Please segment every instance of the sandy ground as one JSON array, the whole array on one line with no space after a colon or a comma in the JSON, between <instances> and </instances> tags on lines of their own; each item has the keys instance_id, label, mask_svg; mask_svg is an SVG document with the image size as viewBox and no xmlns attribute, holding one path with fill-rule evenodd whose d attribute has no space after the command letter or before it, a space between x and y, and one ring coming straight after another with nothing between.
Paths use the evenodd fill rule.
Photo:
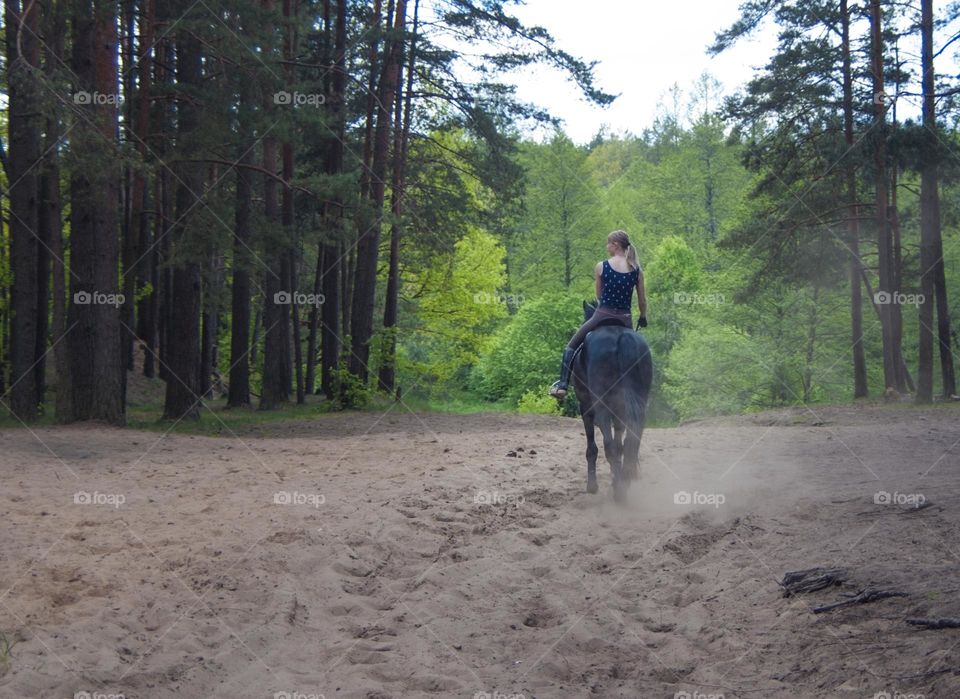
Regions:
<instances>
[{"instance_id":1,"label":"sandy ground","mask_svg":"<svg viewBox=\"0 0 960 699\"><path fill-rule=\"evenodd\" d=\"M88 426L0 431L0 509L4 524L0 553L0 697L326 697L738 697L960 697L960 629L924 630L906 624L909 617L960 617L960 410L796 410L647 431L641 451L641 476L624 508L612 504L607 467L601 456L601 493L587 496L580 421L531 416L413 415L399 406L384 415L338 415L307 423L286 423L241 436L195 437ZM786 571L836 565L849 573L845 585L786 599L777 583ZM813 608L871 586L909 595L814 615Z\"/></svg>"}]
</instances>

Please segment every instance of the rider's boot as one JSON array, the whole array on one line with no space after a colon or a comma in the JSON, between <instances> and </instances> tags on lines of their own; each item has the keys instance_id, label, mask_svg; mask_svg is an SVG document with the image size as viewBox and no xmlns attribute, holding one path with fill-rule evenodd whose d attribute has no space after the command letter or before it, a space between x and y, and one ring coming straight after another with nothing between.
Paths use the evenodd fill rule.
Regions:
<instances>
[{"instance_id":1,"label":"rider's boot","mask_svg":"<svg viewBox=\"0 0 960 699\"><path fill-rule=\"evenodd\" d=\"M563 351L560 379L552 385L549 394L558 399L563 399L566 395L572 367L572 361L575 350L568 347Z\"/></svg>"}]
</instances>

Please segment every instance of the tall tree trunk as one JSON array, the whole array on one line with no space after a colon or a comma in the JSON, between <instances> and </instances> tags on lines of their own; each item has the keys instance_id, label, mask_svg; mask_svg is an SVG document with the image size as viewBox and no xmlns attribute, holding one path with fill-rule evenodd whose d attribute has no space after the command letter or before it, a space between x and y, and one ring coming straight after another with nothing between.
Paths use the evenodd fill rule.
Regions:
<instances>
[{"instance_id":1,"label":"tall tree trunk","mask_svg":"<svg viewBox=\"0 0 960 699\"><path fill-rule=\"evenodd\" d=\"M45 403L46 385L46 359L50 326L49 317L51 258L50 252L54 235L60 235L59 218L55 219L50 215L55 212L47 205L51 196L55 196L52 191L59 188L59 182L51 179L43 166L38 177L37 256L37 296L36 307L37 311L35 345L33 365L34 380L37 394L38 406Z\"/></svg>"},{"instance_id":2,"label":"tall tree trunk","mask_svg":"<svg viewBox=\"0 0 960 699\"><path fill-rule=\"evenodd\" d=\"M101 419L117 424L125 422L125 407L123 399L125 375L122 348L123 336L117 304L119 250L118 187L120 176L115 149L117 129L117 55L118 47L116 5L108 0L74 0L72 69L78 80L77 90L102 97L77 106L85 115L71 131L71 148L77 160L86 165L73 169L71 180L71 303L68 315L68 341L70 350L72 391L71 414L63 417L67 420Z\"/></svg>"},{"instance_id":3,"label":"tall tree trunk","mask_svg":"<svg viewBox=\"0 0 960 699\"><path fill-rule=\"evenodd\" d=\"M323 0L323 26L321 64L327 67L323 76L323 89L329 108L336 108L333 99L331 74L335 68L332 57L333 28L331 0ZM306 394L314 394L316 369L318 333L321 310L319 305L314 304L309 313L306 365L305 390ZM321 298L322 290L322 272L325 246L330 232L326 202L321 206L322 231L318 240L317 254L312 292L316 298ZM325 159L329 157L329 149L333 148L332 139L328 138L325 142Z\"/></svg>"},{"instance_id":4,"label":"tall tree trunk","mask_svg":"<svg viewBox=\"0 0 960 699\"><path fill-rule=\"evenodd\" d=\"M128 163L123 169L123 185L120 195L121 210L122 264L121 286L124 300L121 310L122 326L121 330L123 359L126 370L134 370L134 348L136 337L136 324L135 301L137 284L139 239L138 220L141 206L134 201L138 197L142 199L142 181L135 184L135 173ZM135 74L132 68L135 59L135 0L122 0L121 38L123 70L122 77L123 103L123 120L128 132L137 119L136 112L139 101L134 99L135 87ZM126 374L124 374L124 389L126 386Z\"/></svg>"},{"instance_id":5,"label":"tall tree trunk","mask_svg":"<svg viewBox=\"0 0 960 699\"><path fill-rule=\"evenodd\" d=\"M62 367L67 361L65 337L66 325L66 272L64 260L60 179L60 144L63 134L60 115L48 113L44 120L44 138L38 186L38 224L37 233L40 245L38 251L37 339L34 371L39 400L44 404L47 385L46 375L47 335L51 334L55 370L58 377L63 373ZM41 20L44 41L43 50L43 79L50 81L57 80L64 63L64 49L67 28L65 2L50 4ZM51 270L53 274L52 329L50 325ZM58 390L57 396L65 392Z\"/></svg>"},{"instance_id":6,"label":"tall tree trunk","mask_svg":"<svg viewBox=\"0 0 960 699\"><path fill-rule=\"evenodd\" d=\"M938 317L938 337L943 395L948 398L956 392L950 337L950 320L947 306L940 217L939 190L939 160L931 156L936 150L936 135L938 130L935 108L935 71L933 53L933 17L932 0L921 0L921 18L922 119L927 132L926 137L931 146L931 155L925 159L921 174L921 230L920 261L922 301L919 308L919 350L917 402L931 402L933 397L933 316L935 303Z\"/></svg>"},{"instance_id":7,"label":"tall tree trunk","mask_svg":"<svg viewBox=\"0 0 960 699\"><path fill-rule=\"evenodd\" d=\"M876 185L875 200L875 211L878 245L878 292L881 300L880 313L882 332L882 344L884 379L886 388L896 388L899 371L896 360L893 313L892 308L894 300L893 254L888 216L889 197L888 192L887 155L886 100L884 90L884 48L882 30L882 12L880 0L870 0L871 42L871 66L874 101L874 168Z\"/></svg>"},{"instance_id":8,"label":"tall tree trunk","mask_svg":"<svg viewBox=\"0 0 960 699\"><path fill-rule=\"evenodd\" d=\"M239 165L236 169L235 225L233 245L233 277L231 293L231 345L228 407L242 407L250 405L250 372L251 264L251 224L254 177L250 168L255 162L256 141L253 135L253 90L250 80L241 80L238 125L240 135L238 159Z\"/></svg>"},{"instance_id":9,"label":"tall tree trunk","mask_svg":"<svg viewBox=\"0 0 960 699\"><path fill-rule=\"evenodd\" d=\"M158 376L165 381L170 378L172 309L173 287L172 226L176 219L174 191L175 179L168 166L162 165L156 177L157 181L156 201L159 215L155 218L154 235L158 286L156 318L158 333ZM158 40L156 47L156 80L159 92L169 94L174 92L174 78L175 46L172 37L164 37ZM170 145L174 139L172 107L170 99L162 99L155 103L156 145L154 149L162 163L169 157ZM161 3L156 7L158 27L172 20L168 15L170 9L166 3Z\"/></svg>"},{"instance_id":10,"label":"tall tree trunk","mask_svg":"<svg viewBox=\"0 0 960 699\"><path fill-rule=\"evenodd\" d=\"M937 162L929 157L924 160L921 173L920 212L920 288L922 297L918 309L919 318L918 383L916 403L931 403L933 398L933 321L935 298L934 266L936 251L935 238L939 233L939 206ZM932 0L921 0L921 15L922 117L924 126L932 132L927 134L927 140L932 141L937 128L934 109L933 30Z\"/></svg>"},{"instance_id":11,"label":"tall tree trunk","mask_svg":"<svg viewBox=\"0 0 960 699\"><path fill-rule=\"evenodd\" d=\"M43 149L44 159L40 183L40 205L38 223L43 238L49 241L53 284L51 341L56 376L55 413L61 416L70 413L70 392L68 344L65 335L67 330L66 319L67 308L66 304L67 274L63 236L62 205L60 186L59 143L63 137L63 127L59 115L46 116L46 138ZM59 2L51 4L43 19L44 25L45 47L44 72L47 79L52 80L58 75L64 63L64 49L67 27L65 2Z\"/></svg>"},{"instance_id":12,"label":"tall tree trunk","mask_svg":"<svg viewBox=\"0 0 960 699\"><path fill-rule=\"evenodd\" d=\"M281 230L281 240L270 240L265 256L268 267L265 276L264 322L265 328L264 361L261 398L259 408L265 410L276 408L289 400L291 379L290 344L290 315L288 307L293 292L289 284L289 252L285 232ZM276 179L268 175L264 179L265 216L268 225L273 224L275 237L277 225L281 222ZM277 140L268 137L263 140L264 167L268 172L277 173Z\"/></svg>"},{"instance_id":13,"label":"tall tree trunk","mask_svg":"<svg viewBox=\"0 0 960 699\"><path fill-rule=\"evenodd\" d=\"M382 0L374 0L370 25L370 42L368 58L369 71L367 76L366 105L366 116L364 124L364 134L361 164L360 191L361 201L370 195L371 172L373 153L374 130L377 102L377 77L380 64L378 60L379 45L382 33ZM346 0L341 0L342 4L339 10L344 10Z\"/></svg>"},{"instance_id":14,"label":"tall tree trunk","mask_svg":"<svg viewBox=\"0 0 960 699\"><path fill-rule=\"evenodd\" d=\"M291 371L290 362L290 316L288 307L292 292L288 282L289 256L286 241L271 241L266 256L267 268L265 277L264 323L265 327L264 362L262 378L262 392L259 408L263 410L276 408L289 400ZM267 176L264 181L264 192L266 221L274 223L274 236L279 220L279 207L277 187L274 178ZM275 139L266 138L263 142L264 167L271 172L276 172L277 143Z\"/></svg>"},{"instance_id":15,"label":"tall tree trunk","mask_svg":"<svg viewBox=\"0 0 960 699\"><path fill-rule=\"evenodd\" d=\"M172 232L174 255L170 304L171 310L168 344L170 352L164 415L165 420L200 419L200 350L201 274L195 245L189 245L198 234L196 221L201 203L199 198L204 186L204 169L201 163L183 162L178 165L176 192L176 223ZM200 102L203 88L203 70L202 45L195 35L181 27L176 36L176 58L178 85L182 94L178 104L177 147L182 154L200 152L199 133L201 122Z\"/></svg>"},{"instance_id":16,"label":"tall tree trunk","mask_svg":"<svg viewBox=\"0 0 960 699\"><path fill-rule=\"evenodd\" d=\"M289 231L282 226L280 196L276 175L278 171L278 140L270 135L263 138L264 178L264 207L266 224L271 233L266 245L264 258L266 264L264 314L265 335L261 398L258 408L262 410L274 409L289 401L292 372L291 360L289 303L295 290L290 287L289 264L290 254ZM266 87L264 91L264 106L267 117L274 122L278 112L273 89ZM275 12L274 0L262 0L261 7L272 16ZM279 48L269 44L263 48L268 60L272 60Z\"/></svg>"},{"instance_id":17,"label":"tall tree trunk","mask_svg":"<svg viewBox=\"0 0 960 699\"><path fill-rule=\"evenodd\" d=\"M379 98L378 75L384 62L379 60L379 47L382 34L382 0L374 0L370 22L370 41L368 59L369 68L366 93L367 97L360 179L359 186L359 199L355 222L357 229L357 240L356 245L348 249L341 279L343 285L342 298L344 304L342 326L346 330L354 331L354 300L357 295L357 285L355 277L357 272L357 256L356 252L369 225L371 189L373 178L372 169L377 111ZM356 342L356 338L348 334L349 346L344 350L351 351ZM353 371L354 358L351 354L348 370ZM392 0L390 0L390 9L388 13L392 12Z\"/></svg>"},{"instance_id":18,"label":"tall tree trunk","mask_svg":"<svg viewBox=\"0 0 960 699\"><path fill-rule=\"evenodd\" d=\"M848 205L848 246L851 254L849 268L851 326L854 387L854 398L862 398L868 395L867 373L863 337L861 273L863 265L859 255L859 223L860 209L858 201L856 168L852 161L848 161L845 171ZM850 37L850 14L847 0L841 0L842 41L844 133L848 151L855 145Z\"/></svg>"},{"instance_id":19,"label":"tall tree trunk","mask_svg":"<svg viewBox=\"0 0 960 699\"><path fill-rule=\"evenodd\" d=\"M37 233L39 196L39 178L35 166L40 153L42 111L39 104L39 81L36 74L40 72L39 5L29 1L21 8L19 0L5 0L5 22L7 50L9 109L8 113L9 137L8 179L10 206L10 269L12 274L10 340L9 353L11 365L9 408L21 421L36 419L41 398L35 366L38 345L46 340L40 338L38 324L39 273L41 267Z\"/></svg>"},{"instance_id":20,"label":"tall tree trunk","mask_svg":"<svg viewBox=\"0 0 960 699\"><path fill-rule=\"evenodd\" d=\"M281 224L285 232L285 238L288 243L288 275L291 294L290 320L292 332L294 372L297 405L305 401L299 304L298 297L299 281L300 246L295 225L294 193L292 186L295 164L293 143L288 132L282 144L281 152L284 187L282 194ZM284 75L288 84L293 85L296 77L293 63L296 57L298 40L296 28L294 0L284 0L282 4L285 30L283 47Z\"/></svg>"},{"instance_id":21,"label":"tall tree trunk","mask_svg":"<svg viewBox=\"0 0 960 699\"><path fill-rule=\"evenodd\" d=\"M150 122L152 79L152 55L154 40L154 9L156 0L145 0L139 19L140 34L136 67L138 79L134 125L136 145L140 158L139 166L133 174L131 217L135 233L133 243L137 249L137 261L134 272L137 276L139 291L143 294L137 309L137 334L144 346L143 357L143 373L147 378L154 375L156 343L156 324L153 312L158 291L155 273L155 255L150 216L150 198L151 186L145 168L148 157L148 140L150 136Z\"/></svg>"},{"instance_id":22,"label":"tall tree trunk","mask_svg":"<svg viewBox=\"0 0 960 699\"><path fill-rule=\"evenodd\" d=\"M376 287L377 268L385 191L385 183L395 95L398 84L405 19L406 0L397 0L393 27L394 33L389 42L383 69L378 88L377 122L375 132L371 176L371 207L367 208L366 215L359 215L356 273L353 304L351 334L352 342L349 366L350 372L366 382L368 375L370 341L372 337Z\"/></svg>"},{"instance_id":23,"label":"tall tree trunk","mask_svg":"<svg viewBox=\"0 0 960 699\"><path fill-rule=\"evenodd\" d=\"M951 325L948 304L942 245L941 241L937 247L934 267L935 275L936 302L938 326L938 343L941 368L942 394L946 399L956 396L957 392L952 345Z\"/></svg>"},{"instance_id":24,"label":"tall tree trunk","mask_svg":"<svg viewBox=\"0 0 960 699\"><path fill-rule=\"evenodd\" d=\"M413 29L411 34L405 90L397 89L396 120L394 143L393 179L391 190L391 211L392 215L389 264L384 316L385 347L379 375L380 390L390 393L394 393L396 381L396 358L399 288L400 284L399 270L400 241L403 231L403 201L405 194L405 175L411 115L413 82L416 56L416 39L418 28L419 0L414 0Z\"/></svg>"},{"instance_id":25,"label":"tall tree trunk","mask_svg":"<svg viewBox=\"0 0 960 699\"><path fill-rule=\"evenodd\" d=\"M348 300L340 292L342 281L345 286L349 286L343 263L343 207L338 193L331 205L325 205L325 218L329 237L323 241L323 263L321 285L324 298L321 308L322 329L321 333L322 365L321 387L327 398L332 400L336 394L334 378L339 364L341 348L341 327L349 328ZM346 110L345 101L347 78L346 58L347 18L347 0L338 0L334 36L334 55L330 97L332 102L335 133L329 144L325 171L331 174L340 174L343 168L344 143ZM340 325L341 301L345 312Z\"/></svg>"},{"instance_id":26,"label":"tall tree trunk","mask_svg":"<svg viewBox=\"0 0 960 699\"><path fill-rule=\"evenodd\" d=\"M891 180L891 204L888 210L888 219L890 227L893 252L893 270L892 277L894 290L899 293L902 287L902 280L903 274L902 267L901 236L897 198L897 178L894 170ZM891 317L893 325L894 349L894 358L897 369L897 390L902 393L906 391L913 391L915 388L902 351L902 329L903 321L901 303L892 303L891 308Z\"/></svg>"}]
</instances>

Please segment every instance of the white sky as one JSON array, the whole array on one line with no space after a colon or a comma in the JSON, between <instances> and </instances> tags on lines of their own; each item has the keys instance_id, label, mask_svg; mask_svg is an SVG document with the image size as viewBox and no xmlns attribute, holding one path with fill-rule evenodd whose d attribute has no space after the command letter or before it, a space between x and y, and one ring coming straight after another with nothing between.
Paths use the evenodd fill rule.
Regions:
<instances>
[{"instance_id":1,"label":"white sky","mask_svg":"<svg viewBox=\"0 0 960 699\"><path fill-rule=\"evenodd\" d=\"M739 0L526 0L523 5L508 7L525 25L541 25L551 33L558 47L583 60L599 62L594 71L598 88L621 96L607 109L588 105L576 87L559 70L536 67L513 73L519 98L548 109L551 114L564 120L564 130L577 143L586 143L605 125L614 133L631 132L637 135L654 122L661 103L672 112L672 100L667 93L675 83L687 95L705 71L720 82L723 94L733 94L767 63L776 48L778 27L769 19L751 36L715 58L705 53L718 31L728 28L739 16ZM936 59L937 75L960 77L960 44L955 44ZM907 69L916 72L919 59L919 36L915 34L900 40L900 57L910 62ZM897 101L899 119L919 116L919 96L902 94ZM938 31L934 41L936 51L958 30L955 23ZM936 0L934 10L939 18L947 0ZM920 87L913 83L901 89L918 92ZM866 31L863 20L854 31Z\"/></svg>"},{"instance_id":2,"label":"white sky","mask_svg":"<svg viewBox=\"0 0 960 699\"><path fill-rule=\"evenodd\" d=\"M716 32L729 27L739 16L739 0L526 0L525 5L509 8L524 24L544 26L554 37L558 47L586 61L599 60L594 72L597 85L606 92L621 95L607 109L587 105L577 88L558 71L539 68L515 73L519 98L544 107L565 121L565 131L576 143L588 142L604 123L614 132L630 131L637 134L653 123L659 104L674 83L687 93L702 73L708 72L721 83L725 92L733 92L753 75L754 69L764 66L776 45L776 28L768 25L757 36L741 42L717 57L707 56L706 47L712 43Z\"/></svg>"}]
</instances>

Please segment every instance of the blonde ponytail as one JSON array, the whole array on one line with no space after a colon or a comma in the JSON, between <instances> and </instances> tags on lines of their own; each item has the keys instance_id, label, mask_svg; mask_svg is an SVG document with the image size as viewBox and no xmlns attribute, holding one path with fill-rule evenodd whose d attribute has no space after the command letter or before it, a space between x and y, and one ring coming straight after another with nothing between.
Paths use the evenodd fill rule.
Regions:
<instances>
[{"instance_id":1,"label":"blonde ponytail","mask_svg":"<svg viewBox=\"0 0 960 699\"><path fill-rule=\"evenodd\" d=\"M625 251L625 255L629 265L634 269L640 270L640 266L637 257L636 250L630 242L628 234L623 229L619 229L612 232L608 235L608 241L614 242Z\"/></svg>"}]
</instances>

